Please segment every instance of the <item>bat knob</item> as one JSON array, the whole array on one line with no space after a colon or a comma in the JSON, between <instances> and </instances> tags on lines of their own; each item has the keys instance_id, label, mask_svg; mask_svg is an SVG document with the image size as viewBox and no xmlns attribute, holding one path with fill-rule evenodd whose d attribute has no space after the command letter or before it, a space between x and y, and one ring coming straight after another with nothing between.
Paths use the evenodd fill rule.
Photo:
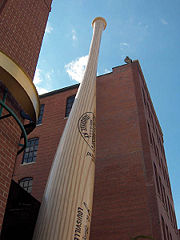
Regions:
<instances>
[{"instance_id":1,"label":"bat knob","mask_svg":"<svg viewBox=\"0 0 180 240\"><path fill-rule=\"evenodd\" d=\"M96 21L99 20L103 21L104 25L104 31L105 29L107 25L107 24L106 20L102 17L96 17L92 22L92 27Z\"/></svg>"}]
</instances>

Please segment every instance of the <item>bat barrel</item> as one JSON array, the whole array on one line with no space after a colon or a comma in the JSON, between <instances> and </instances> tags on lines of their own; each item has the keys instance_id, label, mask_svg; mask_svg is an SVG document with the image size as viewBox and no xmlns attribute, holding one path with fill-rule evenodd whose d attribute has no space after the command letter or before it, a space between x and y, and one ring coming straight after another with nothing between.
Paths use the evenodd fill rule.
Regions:
<instances>
[{"instance_id":1,"label":"bat barrel","mask_svg":"<svg viewBox=\"0 0 180 240\"><path fill-rule=\"evenodd\" d=\"M78 90L76 97L57 150L46 187L34 233L33 240L73 240L89 239L92 207L94 184L95 161L96 135L95 121L96 117L96 78L98 55L102 31L106 28L106 23L104 19L100 17L93 20L93 36L90 49L88 61L83 80Z\"/></svg>"}]
</instances>

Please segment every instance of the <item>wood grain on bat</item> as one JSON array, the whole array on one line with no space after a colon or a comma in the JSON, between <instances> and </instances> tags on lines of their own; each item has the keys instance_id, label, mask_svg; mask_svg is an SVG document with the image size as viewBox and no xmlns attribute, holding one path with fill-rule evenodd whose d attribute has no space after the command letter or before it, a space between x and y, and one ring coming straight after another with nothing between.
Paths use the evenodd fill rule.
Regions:
<instances>
[{"instance_id":1,"label":"wood grain on bat","mask_svg":"<svg viewBox=\"0 0 180 240\"><path fill-rule=\"evenodd\" d=\"M95 162L96 142L96 79L97 65L101 35L106 26L106 22L103 18L99 17L94 19L93 24L93 36L90 49L88 61L83 80L79 88L72 108L57 150L46 187L41 206L34 234L33 240L72 240L89 239L92 207L94 183Z\"/></svg>"}]
</instances>

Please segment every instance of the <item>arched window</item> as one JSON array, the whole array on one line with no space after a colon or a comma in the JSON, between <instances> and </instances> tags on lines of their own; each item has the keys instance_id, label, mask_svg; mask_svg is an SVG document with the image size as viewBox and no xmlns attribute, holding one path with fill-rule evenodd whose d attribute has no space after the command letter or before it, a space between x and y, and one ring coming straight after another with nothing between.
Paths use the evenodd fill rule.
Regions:
<instances>
[{"instance_id":1,"label":"arched window","mask_svg":"<svg viewBox=\"0 0 180 240\"><path fill-rule=\"evenodd\" d=\"M32 184L33 178L31 177L28 177L24 178L20 180L19 181L19 185L25 190L29 193L31 193L32 189Z\"/></svg>"}]
</instances>

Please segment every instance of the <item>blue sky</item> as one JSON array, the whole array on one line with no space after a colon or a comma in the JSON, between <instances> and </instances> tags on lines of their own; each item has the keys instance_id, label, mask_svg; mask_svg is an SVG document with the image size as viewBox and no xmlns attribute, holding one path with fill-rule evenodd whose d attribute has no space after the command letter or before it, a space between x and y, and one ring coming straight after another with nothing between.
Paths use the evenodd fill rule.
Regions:
<instances>
[{"instance_id":1,"label":"blue sky","mask_svg":"<svg viewBox=\"0 0 180 240\"><path fill-rule=\"evenodd\" d=\"M179 154L180 146L179 142L180 132L179 124L180 112L179 104L180 102L179 86L180 74L180 59L179 55L180 51L180 0L153 0L149 1L145 0L97 0L99 1L91 0L53 0L52 8L47 25L39 60L34 81L40 94L74 84L81 80L84 69L87 61L87 57L92 36L92 30L91 23L94 18L98 16L104 17L107 22L107 27L102 36L99 59L98 72L99 75L110 71L113 67L124 64L124 59L127 54L130 58L139 60L151 95L152 100L164 134L164 140L166 156L168 165L172 190L173 194L178 225L180 228L180 159Z\"/></svg>"}]
</instances>

